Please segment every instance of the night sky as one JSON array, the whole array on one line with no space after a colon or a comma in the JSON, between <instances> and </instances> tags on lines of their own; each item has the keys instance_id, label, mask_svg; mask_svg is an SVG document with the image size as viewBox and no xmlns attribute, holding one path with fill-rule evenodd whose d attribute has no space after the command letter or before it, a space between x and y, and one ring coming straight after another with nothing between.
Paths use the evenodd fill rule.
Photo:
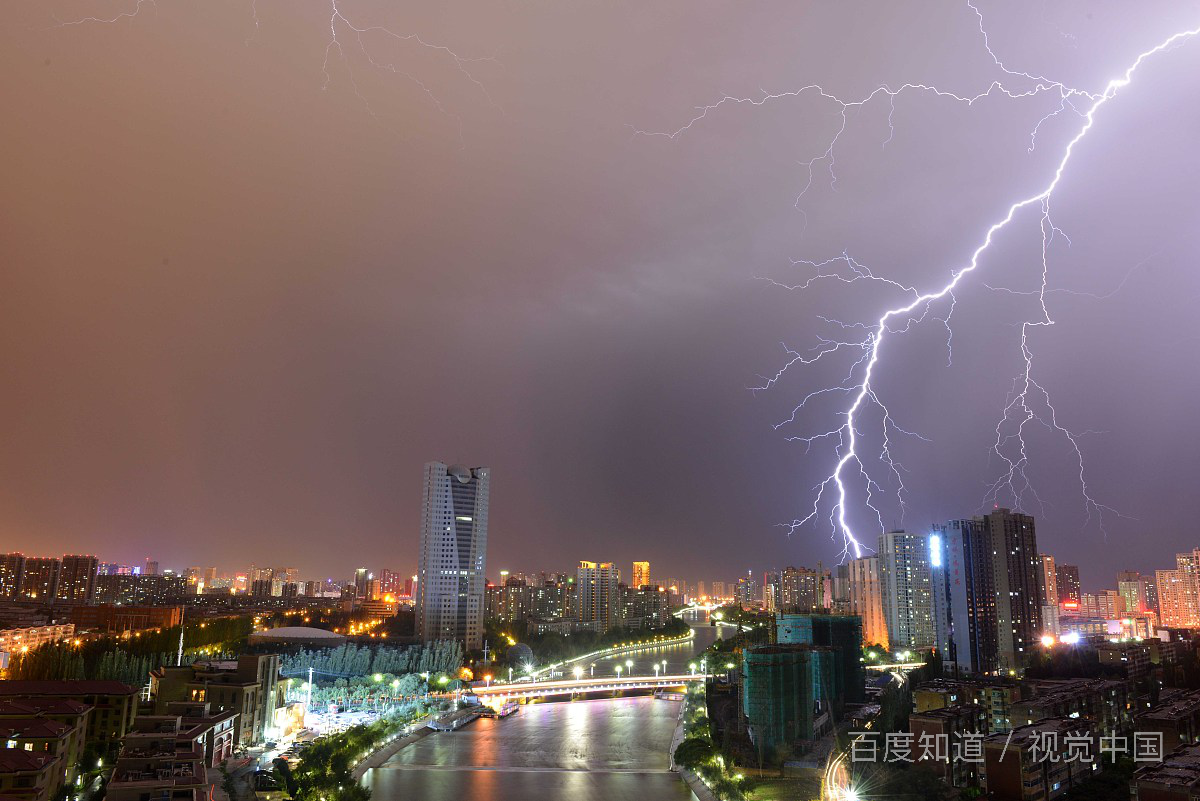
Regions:
<instances>
[{"instance_id":1,"label":"night sky","mask_svg":"<svg viewBox=\"0 0 1200 801\"><path fill-rule=\"evenodd\" d=\"M838 425L835 402L814 405L777 431L803 396L840 380L853 359L789 371L768 393L749 391L788 359L832 332L819 317L871 322L900 296L882 284L818 282L803 292L778 288L813 275L803 263L848 253L880 275L922 288L943 283L1014 200L1043 186L1081 120L1069 110L1044 122L1031 153L1030 131L1059 105L1055 94L1015 100L996 94L969 106L917 92L852 109L835 150L835 187L826 160L807 168L840 129L839 108L813 93L761 103L726 103L674 138L636 133L676 131L721 96L757 98L814 84L856 99L882 84L927 83L970 96L997 80L1026 89L994 64L964 3L420 2L345 1L331 50L329 0L162 0L114 23L57 24L136 10L136 0L17 0L0 28L0 153L0 547L33 553L96 552L105 560L242 568L251 562L297 566L307 574L343 576L355 566L415 568L422 463L434 459L493 468L488 571L566 569L579 559L651 561L656 578L727 579L744 570L838 561L841 545L824 522L786 535L833 462L830 444L786 441ZM1087 521L1074 456L1062 437L1033 423L1029 438L1033 487L1018 504L1038 518L1039 547L1081 567L1089 590L1114 584L1114 571L1172 566L1174 552L1200 545L1193 518L1198 470L1200 179L1200 40L1148 60L1079 145L1052 204L1062 237L1050 249L1050 288L1048 299L1055 325L1032 330L1036 377L1053 395L1061 424L1080 432L1091 496L1122 513ZM1005 229L956 300L951 360L945 324L931 318L891 343L874 383L898 424L929 439L899 439L909 505L882 498L884 523L912 528L979 512L1001 465L988 451L1020 361L1019 322L1037 317L1037 297L986 289L1036 290L1042 265L1036 212ZM1200 25L1200 3L983 3L992 47L1006 65L1098 92L1140 53L1178 30ZM873 543L878 523L859 506L851 513L862 539Z\"/></svg>"}]
</instances>

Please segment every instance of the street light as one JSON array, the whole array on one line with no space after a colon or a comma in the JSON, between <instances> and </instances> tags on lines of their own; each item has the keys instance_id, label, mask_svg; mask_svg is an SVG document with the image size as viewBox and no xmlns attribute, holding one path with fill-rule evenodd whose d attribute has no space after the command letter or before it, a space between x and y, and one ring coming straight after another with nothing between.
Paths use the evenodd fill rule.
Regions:
<instances>
[{"instance_id":1,"label":"street light","mask_svg":"<svg viewBox=\"0 0 1200 801\"><path fill-rule=\"evenodd\" d=\"M655 662L654 666L654 670L656 679L658 678L660 669L660 664Z\"/></svg>"},{"instance_id":2,"label":"street light","mask_svg":"<svg viewBox=\"0 0 1200 801\"><path fill-rule=\"evenodd\" d=\"M622 666L618 664L615 668L618 680L620 679L621 674L622 670Z\"/></svg>"},{"instance_id":3,"label":"street light","mask_svg":"<svg viewBox=\"0 0 1200 801\"><path fill-rule=\"evenodd\" d=\"M582 676L583 670L581 666L575 666L573 669L573 673L577 681Z\"/></svg>"},{"instance_id":4,"label":"street light","mask_svg":"<svg viewBox=\"0 0 1200 801\"><path fill-rule=\"evenodd\" d=\"M689 667L690 675L694 675L697 667L696 663L692 662L694 663L690 663L688 667Z\"/></svg>"},{"instance_id":5,"label":"street light","mask_svg":"<svg viewBox=\"0 0 1200 801\"><path fill-rule=\"evenodd\" d=\"M592 663L589 668L589 675L590 677L594 677L594 671L595 665L596 664Z\"/></svg>"},{"instance_id":6,"label":"street light","mask_svg":"<svg viewBox=\"0 0 1200 801\"><path fill-rule=\"evenodd\" d=\"M626 666L629 670L631 676L632 674L633 660L627 659L625 663Z\"/></svg>"}]
</instances>

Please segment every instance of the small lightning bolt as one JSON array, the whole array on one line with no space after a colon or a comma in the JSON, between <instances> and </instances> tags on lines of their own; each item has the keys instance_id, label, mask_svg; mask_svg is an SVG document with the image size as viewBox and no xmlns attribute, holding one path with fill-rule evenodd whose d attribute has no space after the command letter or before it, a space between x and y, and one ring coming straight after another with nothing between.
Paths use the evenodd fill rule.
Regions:
<instances>
[{"instance_id":1,"label":"small lightning bolt","mask_svg":"<svg viewBox=\"0 0 1200 801\"><path fill-rule=\"evenodd\" d=\"M402 77L414 85L440 113L453 117L458 122L461 141L461 120L449 111L427 83L385 56L379 55L368 40L372 38L395 44L411 44L449 60L460 74L481 93L490 106L499 108L482 81L471 71L472 65L482 62L496 62L492 57L464 57L446 45L430 41L415 33L400 33L381 25L367 25L355 21L339 0L319 0L329 4L329 30L322 62L323 88L328 88L334 80L331 63L335 56L344 66L352 90L367 112L377 120L383 121L369 100L361 91L347 50L352 49L369 65L379 71ZM133 6L107 17L88 16L66 21L56 20L58 28L92 24L113 24L136 18L147 8L157 9L157 0L135 0ZM246 40L248 46L261 30L258 0L250 0L250 15L254 30ZM344 38L352 41L352 45L343 43Z\"/></svg>"},{"instance_id":2,"label":"small lightning bolt","mask_svg":"<svg viewBox=\"0 0 1200 801\"><path fill-rule=\"evenodd\" d=\"M985 231L966 263L949 270L949 278L941 285L925 291L883 278L847 254L829 260L793 262L811 271L810 277L797 284L772 283L790 291L807 289L820 282L883 283L907 296L905 301L884 311L873 323L848 323L821 317L842 334L819 338L809 351L785 346L787 358L775 375L765 377L753 391L770 389L791 369L816 364L845 351L856 354L843 382L810 392L776 428L795 423L801 410L818 398L845 396L837 426L809 435L788 438L805 444L806 452L819 442L832 441L835 460L830 472L814 488L810 512L784 525L790 533L825 516L835 537L842 536L842 557L861 557L865 547L848 520L850 483L859 486L882 531L883 515L874 498L884 490L869 471L861 451L862 427L873 412L882 427L882 451L874 458L887 469L903 513L905 505L904 467L890 453L893 435L920 436L899 426L872 383L888 340L933 316L946 326L948 355L956 289L976 271L996 236L1028 208L1038 212L1042 249L1040 287L1031 294L1039 301L1040 315L1021 324L1019 346L1024 368L1015 380L997 427L992 451L1003 461L1002 474L988 490L986 499L1012 498L1019 503L1028 496L1041 503L1026 473L1029 457L1025 434L1030 424L1040 425L1065 438L1074 456L1088 521L1114 510L1092 498L1079 439L1087 432L1074 432L1062 425L1048 390L1035 378L1034 357L1029 338L1031 329L1055 324L1046 303L1049 287L1049 251L1056 240L1067 236L1052 222L1051 202L1078 144L1089 134L1101 109L1131 83L1138 68L1148 59L1200 34L1200 27L1178 32L1137 56L1126 70L1096 93L1077 89L1046 76L1013 70L993 51L980 10L968 2L977 19L985 50L1006 78L1026 82L1026 88L1012 89L999 79L974 95L952 93L920 82L879 86L858 99L844 100L815 83L790 91L747 97L726 96L699 109L684 125L669 133L635 130L635 134L676 139L723 106L762 105L772 101L812 94L836 105L841 121L824 150L805 163L809 175L796 203L813 187L816 169L824 163L833 189L836 145L848 125L847 112L881 97L889 98L888 143L893 135L892 115L896 98L907 93L925 93L969 106L992 94L1017 99L1046 95L1058 97L1058 107L1040 119L1030 133L1030 151L1037 147L1038 133L1047 122L1068 111L1081 120L1044 186L1012 203ZM845 336L847 331L860 331L862 336ZM944 317L933 313L945 304Z\"/></svg>"}]
</instances>

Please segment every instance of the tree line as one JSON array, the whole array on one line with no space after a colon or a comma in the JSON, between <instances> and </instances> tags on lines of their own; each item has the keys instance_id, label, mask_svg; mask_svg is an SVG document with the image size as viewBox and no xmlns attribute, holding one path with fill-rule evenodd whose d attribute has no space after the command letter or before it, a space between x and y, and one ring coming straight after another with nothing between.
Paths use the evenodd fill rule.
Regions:
<instances>
[{"instance_id":1,"label":"tree line","mask_svg":"<svg viewBox=\"0 0 1200 801\"><path fill-rule=\"evenodd\" d=\"M303 650L281 656L281 672L287 676L306 676L309 669L313 669L317 678L366 676L378 673L397 675L427 673L442 673L455 674L462 663L464 654L461 643L447 639L424 644L407 646L343 644L332 648L316 650Z\"/></svg>"}]
</instances>

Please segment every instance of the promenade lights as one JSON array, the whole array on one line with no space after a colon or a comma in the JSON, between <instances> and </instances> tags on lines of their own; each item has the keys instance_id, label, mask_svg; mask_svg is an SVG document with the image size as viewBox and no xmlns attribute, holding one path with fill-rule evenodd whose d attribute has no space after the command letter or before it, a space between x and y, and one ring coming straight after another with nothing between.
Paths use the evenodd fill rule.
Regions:
<instances>
[{"instance_id":1,"label":"promenade lights","mask_svg":"<svg viewBox=\"0 0 1200 801\"><path fill-rule=\"evenodd\" d=\"M576 665L573 669L573 674L577 680L581 678L583 671L582 667Z\"/></svg>"},{"instance_id":2,"label":"promenade lights","mask_svg":"<svg viewBox=\"0 0 1200 801\"><path fill-rule=\"evenodd\" d=\"M633 661L628 659L625 662L625 667L629 670L630 674L631 676L632 674Z\"/></svg>"},{"instance_id":3,"label":"promenade lights","mask_svg":"<svg viewBox=\"0 0 1200 801\"><path fill-rule=\"evenodd\" d=\"M695 664L694 662L689 664L689 670L691 675L694 675L697 667L696 662Z\"/></svg>"},{"instance_id":4,"label":"promenade lights","mask_svg":"<svg viewBox=\"0 0 1200 801\"><path fill-rule=\"evenodd\" d=\"M621 675L622 670L622 666L618 664L615 668L616 675L619 680Z\"/></svg>"}]
</instances>

